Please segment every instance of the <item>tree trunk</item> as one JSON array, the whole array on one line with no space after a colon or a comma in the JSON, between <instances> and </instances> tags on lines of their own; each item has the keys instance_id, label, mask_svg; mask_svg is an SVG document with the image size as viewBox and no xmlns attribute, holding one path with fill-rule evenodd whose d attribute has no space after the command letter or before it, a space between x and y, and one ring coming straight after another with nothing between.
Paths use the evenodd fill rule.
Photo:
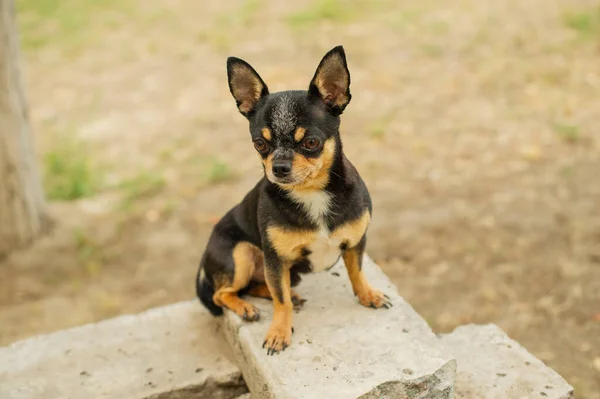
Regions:
<instances>
[{"instance_id":1,"label":"tree trunk","mask_svg":"<svg viewBox=\"0 0 600 399\"><path fill-rule=\"evenodd\" d=\"M19 57L14 0L0 0L0 259L13 250L27 245L46 230L50 224L39 175L37 168L32 136L29 123L23 85L19 69Z\"/></svg>"}]
</instances>

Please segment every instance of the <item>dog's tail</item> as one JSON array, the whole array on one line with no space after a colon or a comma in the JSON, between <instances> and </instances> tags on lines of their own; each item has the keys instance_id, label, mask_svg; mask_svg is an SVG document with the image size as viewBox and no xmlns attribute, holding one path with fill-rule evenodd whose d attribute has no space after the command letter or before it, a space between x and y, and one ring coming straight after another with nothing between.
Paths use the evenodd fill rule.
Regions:
<instances>
[{"instance_id":1,"label":"dog's tail","mask_svg":"<svg viewBox=\"0 0 600 399\"><path fill-rule=\"evenodd\" d=\"M211 314L215 316L219 316L223 314L223 309L214 303L213 298L214 292L214 286L211 281L208 280L204 274L199 269L196 279L196 292L199 299L204 306L209 310Z\"/></svg>"}]
</instances>

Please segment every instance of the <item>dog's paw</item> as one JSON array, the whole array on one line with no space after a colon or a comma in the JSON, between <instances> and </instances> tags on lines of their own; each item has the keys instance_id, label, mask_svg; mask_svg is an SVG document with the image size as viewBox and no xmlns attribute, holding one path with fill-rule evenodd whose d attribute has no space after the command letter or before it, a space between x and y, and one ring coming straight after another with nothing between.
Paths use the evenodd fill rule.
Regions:
<instances>
[{"instance_id":1,"label":"dog's paw","mask_svg":"<svg viewBox=\"0 0 600 399\"><path fill-rule=\"evenodd\" d=\"M291 298L293 305L294 310L300 310L303 306L306 301L306 299L304 299L297 294L296 293L292 293L292 297Z\"/></svg>"},{"instance_id":2,"label":"dog's paw","mask_svg":"<svg viewBox=\"0 0 600 399\"><path fill-rule=\"evenodd\" d=\"M265 340L262 347L267 349L267 355L272 355L281 351L285 350L291 343L291 339L293 328L288 326L280 325L272 325L267 333Z\"/></svg>"},{"instance_id":3,"label":"dog's paw","mask_svg":"<svg viewBox=\"0 0 600 399\"><path fill-rule=\"evenodd\" d=\"M244 303L244 304L238 307L235 311L243 320L251 322L259 320L260 316L260 314L259 309L252 305L248 303Z\"/></svg>"},{"instance_id":4,"label":"dog's paw","mask_svg":"<svg viewBox=\"0 0 600 399\"><path fill-rule=\"evenodd\" d=\"M363 306L375 308L384 308L388 309L393 306L388 296L379 291L371 289L365 291L357 294L359 301Z\"/></svg>"}]
</instances>

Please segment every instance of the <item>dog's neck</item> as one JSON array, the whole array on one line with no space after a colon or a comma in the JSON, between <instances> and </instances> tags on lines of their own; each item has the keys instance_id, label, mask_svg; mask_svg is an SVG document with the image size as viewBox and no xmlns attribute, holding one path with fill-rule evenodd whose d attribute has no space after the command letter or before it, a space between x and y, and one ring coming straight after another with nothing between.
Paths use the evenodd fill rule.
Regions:
<instances>
[{"instance_id":1,"label":"dog's neck","mask_svg":"<svg viewBox=\"0 0 600 399\"><path fill-rule=\"evenodd\" d=\"M312 222L322 227L326 227L326 223L325 221L328 214L330 212L332 195L327 190L321 189L323 190L315 190L289 191L288 194L289 198L295 202L302 205L307 214L311 218Z\"/></svg>"}]
</instances>

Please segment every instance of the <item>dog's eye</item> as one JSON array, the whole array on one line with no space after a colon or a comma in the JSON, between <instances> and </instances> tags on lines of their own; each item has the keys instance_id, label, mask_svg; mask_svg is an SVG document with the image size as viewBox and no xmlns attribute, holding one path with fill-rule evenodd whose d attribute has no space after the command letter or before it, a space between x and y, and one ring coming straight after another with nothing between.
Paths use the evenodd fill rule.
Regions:
<instances>
[{"instance_id":1,"label":"dog's eye","mask_svg":"<svg viewBox=\"0 0 600 399\"><path fill-rule=\"evenodd\" d=\"M311 137L309 137L303 141L303 147L309 150L312 150L318 147L320 143L320 142L317 138Z\"/></svg>"},{"instance_id":2,"label":"dog's eye","mask_svg":"<svg viewBox=\"0 0 600 399\"><path fill-rule=\"evenodd\" d=\"M256 150L261 153L267 150L267 143L262 139L258 139L254 141L254 145Z\"/></svg>"}]
</instances>

